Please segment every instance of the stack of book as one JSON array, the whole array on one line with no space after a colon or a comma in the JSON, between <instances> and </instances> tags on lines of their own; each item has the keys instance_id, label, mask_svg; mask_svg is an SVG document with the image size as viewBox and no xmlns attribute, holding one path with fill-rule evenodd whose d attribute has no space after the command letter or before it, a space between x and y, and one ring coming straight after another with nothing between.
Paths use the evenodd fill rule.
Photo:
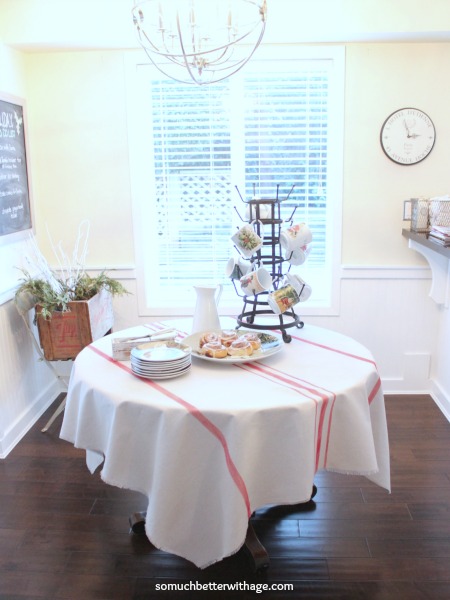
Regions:
<instances>
[{"instance_id":1,"label":"stack of book","mask_svg":"<svg viewBox=\"0 0 450 600\"><path fill-rule=\"evenodd\" d=\"M433 241L441 244L445 246L450 246L450 226L445 226L433 225L429 232L429 236Z\"/></svg>"}]
</instances>

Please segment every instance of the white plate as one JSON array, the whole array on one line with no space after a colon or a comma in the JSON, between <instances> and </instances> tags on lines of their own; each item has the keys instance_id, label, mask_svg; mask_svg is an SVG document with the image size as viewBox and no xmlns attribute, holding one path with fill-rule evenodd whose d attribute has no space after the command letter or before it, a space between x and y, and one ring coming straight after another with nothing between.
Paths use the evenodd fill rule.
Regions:
<instances>
[{"instance_id":1,"label":"white plate","mask_svg":"<svg viewBox=\"0 0 450 600\"><path fill-rule=\"evenodd\" d=\"M262 343L261 348L253 352L252 356L228 356L224 358L214 358L208 357L200 353L199 341L205 332L200 332L192 334L182 340L192 348L192 356L208 361L223 364L243 363L257 361L265 358L277 353L283 348L284 344L282 336L271 331L260 331L249 329L240 329L236 331L240 335L247 333L255 333L262 337L270 336L271 342ZM210 330L214 332L220 332L220 330Z\"/></svg>"},{"instance_id":2,"label":"white plate","mask_svg":"<svg viewBox=\"0 0 450 600\"><path fill-rule=\"evenodd\" d=\"M191 359L191 353L179 359L173 360L141 360L136 358L132 356L130 358L131 364L151 369L170 368L176 368L182 365L190 363Z\"/></svg>"},{"instance_id":3,"label":"white plate","mask_svg":"<svg viewBox=\"0 0 450 600\"><path fill-rule=\"evenodd\" d=\"M159 380L170 379L178 377L187 373L191 370L191 365L190 365L179 372L161 375L150 375L138 372L132 369L133 374L139 377L146 379L155 380Z\"/></svg>"},{"instance_id":4,"label":"white plate","mask_svg":"<svg viewBox=\"0 0 450 600\"><path fill-rule=\"evenodd\" d=\"M143 344L131 349L131 357L142 361L155 363L156 362L167 362L178 361L184 358L190 354L191 348L185 344L181 344L173 341L156 341Z\"/></svg>"},{"instance_id":5,"label":"white plate","mask_svg":"<svg viewBox=\"0 0 450 600\"><path fill-rule=\"evenodd\" d=\"M154 374L159 376L160 375L174 373L183 370L191 365L191 361L181 364L171 368L148 368L144 366L131 363L132 370L137 371L141 373L145 373L149 375Z\"/></svg>"}]
</instances>

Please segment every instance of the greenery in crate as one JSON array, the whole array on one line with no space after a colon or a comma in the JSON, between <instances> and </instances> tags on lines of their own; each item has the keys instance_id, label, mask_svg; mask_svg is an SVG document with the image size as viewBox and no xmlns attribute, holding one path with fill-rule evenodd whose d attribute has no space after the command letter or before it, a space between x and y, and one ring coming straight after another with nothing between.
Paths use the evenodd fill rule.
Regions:
<instances>
[{"instance_id":1,"label":"greenery in crate","mask_svg":"<svg viewBox=\"0 0 450 600\"><path fill-rule=\"evenodd\" d=\"M84 267L87 251L87 240L89 229L89 222L83 222L80 226L77 242L72 257L71 262L61 248L52 246L60 266L57 273L51 269L36 244L34 238L30 237L30 247L34 255L34 260L29 260L33 265L33 271L37 271L39 275L31 275L28 271L21 269L24 276L15 293L16 304L20 307L31 307L39 305L39 311L35 312L34 321L39 315L48 320L55 311L64 312L69 310L69 303L73 301L89 300L102 290L107 290L113 295L124 295L129 293L119 281L108 276L105 271L94 277L89 276ZM77 251L82 242L84 242L81 254Z\"/></svg>"},{"instance_id":2,"label":"greenery in crate","mask_svg":"<svg viewBox=\"0 0 450 600\"><path fill-rule=\"evenodd\" d=\"M20 299L24 294L28 294L32 297L34 305L39 305L40 309L35 318L40 314L46 319L51 318L52 313L56 311L64 312L69 310L69 302L84 300L88 300L94 296L102 290L107 290L113 295L121 295L129 293L117 280L110 278L104 271L96 277L91 277L84 272L75 280L66 281L55 277L55 279L59 284L58 288L53 287L45 278L33 277L27 272L23 270L24 276L22 282L16 291L15 296L16 303L20 303Z\"/></svg>"}]
</instances>

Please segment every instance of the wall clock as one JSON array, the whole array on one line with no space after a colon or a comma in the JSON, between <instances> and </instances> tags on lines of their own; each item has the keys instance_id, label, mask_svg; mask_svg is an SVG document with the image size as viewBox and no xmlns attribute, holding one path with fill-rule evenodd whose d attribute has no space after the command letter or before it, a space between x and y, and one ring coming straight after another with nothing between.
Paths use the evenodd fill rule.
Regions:
<instances>
[{"instance_id":1,"label":"wall clock","mask_svg":"<svg viewBox=\"0 0 450 600\"><path fill-rule=\"evenodd\" d=\"M405 165L411 165L422 161L428 156L433 148L435 141L435 128L433 123L429 116L421 110L413 108L403 108L394 112L386 118L382 126L380 134L380 140L382 148L388 158L398 164Z\"/></svg>"}]
</instances>

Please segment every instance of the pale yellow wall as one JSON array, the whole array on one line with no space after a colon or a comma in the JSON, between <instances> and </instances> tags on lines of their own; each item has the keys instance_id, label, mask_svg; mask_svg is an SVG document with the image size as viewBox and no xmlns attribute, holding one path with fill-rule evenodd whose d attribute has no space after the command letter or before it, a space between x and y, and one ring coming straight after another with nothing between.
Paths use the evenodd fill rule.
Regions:
<instances>
[{"instance_id":1,"label":"pale yellow wall","mask_svg":"<svg viewBox=\"0 0 450 600\"><path fill-rule=\"evenodd\" d=\"M47 233L48 229L54 242L62 241L65 250L72 252L80 222L89 218L91 226L87 266L101 268L134 266L134 261L124 78L123 53L119 51L99 52L79 52L31 54L26 56L30 139L32 150L32 164L36 210L36 226L39 246L51 264L55 264Z\"/></svg>"},{"instance_id":2,"label":"pale yellow wall","mask_svg":"<svg viewBox=\"0 0 450 600\"><path fill-rule=\"evenodd\" d=\"M448 106L447 81L450 70L450 44L359 44L347 46L346 55L345 163L344 174L343 249L342 260L344 264L387 265L424 264L417 254L408 249L406 240L401 237L401 228L410 225L402 221L403 200L411 197L443 195L450 192L450 115ZM395 110L407 106L418 107L430 116L436 126L436 142L433 151L422 163L410 166L397 165L385 156L379 142L380 129L386 117Z\"/></svg>"},{"instance_id":3,"label":"pale yellow wall","mask_svg":"<svg viewBox=\"0 0 450 600\"><path fill-rule=\"evenodd\" d=\"M28 233L0 236L0 304L4 299L4 297L9 297L17 282L20 272L16 267L22 267L23 253ZM8 98L19 98L21 101L27 98L27 91L24 62L24 58L23 54L3 45L0 40L0 92L2 95L6 94Z\"/></svg>"},{"instance_id":4,"label":"pale yellow wall","mask_svg":"<svg viewBox=\"0 0 450 600\"><path fill-rule=\"evenodd\" d=\"M401 236L403 201L409 197L441 195L450 192L449 158L450 121L444 83L450 70L450 45L446 44L348 44L346 51L346 81L344 195L342 260L345 265L401 265L424 264L422 258L408 249L406 240ZM88 265L95 268L134 265L134 256L125 95L124 52L118 51L31 54L27 56L28 100L33 162L33 175L38 236L41 247L51 258L46 226L57 241L61 238L71 248L79 221L89 217L92 227ZM422 163L412 166L398 166L385 156L379 144L380 128L385 118L393 111L404 106L418 107L428 113L437 128L437 139L434 150Z\"/></svg>"}]
</instances>

